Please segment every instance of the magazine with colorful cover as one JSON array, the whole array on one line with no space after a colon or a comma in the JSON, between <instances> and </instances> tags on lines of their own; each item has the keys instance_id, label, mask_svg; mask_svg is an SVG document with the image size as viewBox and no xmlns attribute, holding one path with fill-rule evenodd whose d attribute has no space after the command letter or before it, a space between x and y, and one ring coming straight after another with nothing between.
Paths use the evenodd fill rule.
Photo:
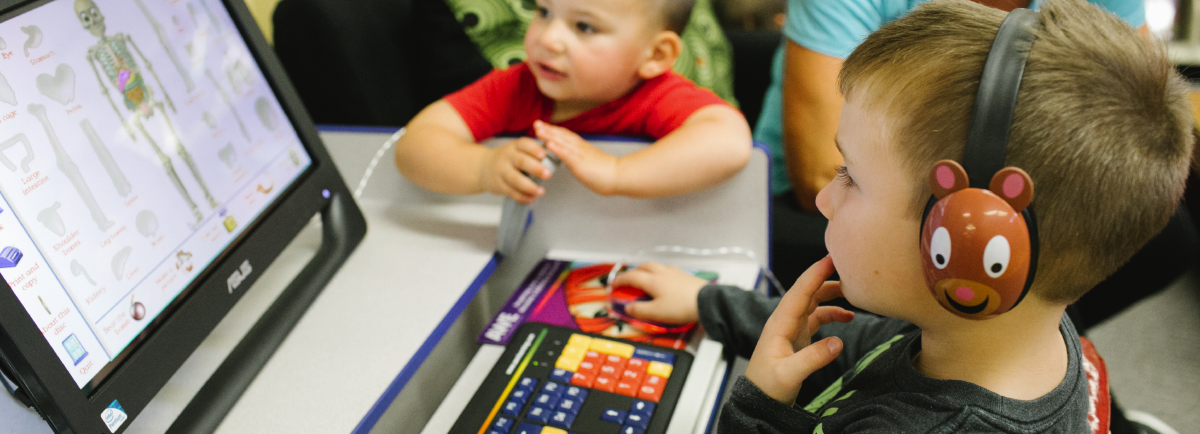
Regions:
<instances>
[{"instance_id":1,"label":"magazine with colorful cover","mask_svg":"<svg viewBox=\"0 0 1200 434\"><path fill-rule=\"evenodd\" d=\"M616 264L548 259L543 259L528 275L478 338L480 343L505 345L519 325L529 321L552 324L592 333L639 342L644 342L675 349L686 349L694 333L694 324L666 325L643 322L623 315L623 303L650 299L641 290L630 287L616 287L609 293L607 279ZM688 270L699 277L715 282L718 276L711 272ZM621 267L626 270L637 265L633 264Z\"/></svg>"}]
</instances>

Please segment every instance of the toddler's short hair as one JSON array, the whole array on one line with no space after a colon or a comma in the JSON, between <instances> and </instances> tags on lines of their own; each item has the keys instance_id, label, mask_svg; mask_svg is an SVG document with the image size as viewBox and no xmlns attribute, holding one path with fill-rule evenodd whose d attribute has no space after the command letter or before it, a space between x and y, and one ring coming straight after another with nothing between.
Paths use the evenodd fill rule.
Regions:
<instances>
[{"instance_id":1,"label":"toddler's short hair","mask_svg":"<svg viewBox=\"0 0 1200 434\"><path fill-rule=\"evenodd\" d=\"M1188 86L1169 61L1162 44L1143 37L1119 18L1081 0L1049 0L1043 3L1036 33L1020 87L1009 142L1006 164L1026 170L1034 180L1034 209L1038 218L1040 258L1032 292L1051 302L1073 302L1110 275L1164 227L1181 200L1193 147L1193 123L1187 98ZM840 87L844 97L881 111L888 120L889 143L922 190L914 192L912 211L919 216L931 192L924 181L935 161L942 159L961 161L968 125L985 60L1005 12L961 0L934 0L869 36L846 60L840 74Z\"/></svg>"},{"instance_id":2,"label":"toddler's short hair","mask_svg":"<svg viewBox=\"0 0 1200 434\"><path fill-rule=\"evenodd\" d=\"M663 25L663 29L671 31L681 35L688 22L695 4L695 0L648 0L648 6L651 7L651 11L657 14Z\"/></svg>"}]
</instances>

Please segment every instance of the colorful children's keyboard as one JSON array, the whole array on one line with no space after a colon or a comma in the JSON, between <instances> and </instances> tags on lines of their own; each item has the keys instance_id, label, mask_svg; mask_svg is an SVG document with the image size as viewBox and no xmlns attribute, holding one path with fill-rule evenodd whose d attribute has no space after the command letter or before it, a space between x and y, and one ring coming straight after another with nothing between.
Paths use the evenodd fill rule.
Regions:
<instances>
[{"instance_id":1,"label":"colorful children's keyboard","mask_svg":"<svg viewBox=\"0 0 1200 434\"><path fill-rule=\"evenodd\" d=\"M451 433L474 434L623 434L664 433L693 358L685 352L582 333L571 329L539 323L526 323L520 327L509 342L503 354L453 426Z\"/></svg>"}]
</instances>

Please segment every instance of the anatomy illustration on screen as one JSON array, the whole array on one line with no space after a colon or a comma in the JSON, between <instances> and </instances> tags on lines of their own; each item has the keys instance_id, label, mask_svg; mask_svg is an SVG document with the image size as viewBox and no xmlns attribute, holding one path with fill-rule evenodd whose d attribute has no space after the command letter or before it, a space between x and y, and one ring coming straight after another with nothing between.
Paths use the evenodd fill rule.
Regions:
<instances>
[{"instance_id":1,"label":"anatomy illustration on screen","mask_svg":"<svg viewBox=\"0 0 1200 434\"><path fill-rule=\"evenodd\" d=\"M214 209L218 207L190 154L181 142L163 103L154 99L154 92L143 80L139 66L129 49L130 45L157 83L169 108L174 112L174 105L150 63L142 53L135 41L126 34L120 33L107 36L103 16L96 5L90 0L75 0L75 11L84 28L99 38L99 43L89 48L87 58L101 85L101 90L121 119L126 122L108 92L108 85L112 85L122 97L126 109L130 114L127 127L131 125L142 133L161 162L173 184L192 210L196 223L203 221L203 214L180 179L169 156L164 153L145 128L143 121L160 113L168 131L168 140L175 143L174 150L192 173L210 207ZM137 140L133 131L128 131L131 138ZM107 79L107 83L101 75L101 69Z\"/></svg>"}]
</instances>

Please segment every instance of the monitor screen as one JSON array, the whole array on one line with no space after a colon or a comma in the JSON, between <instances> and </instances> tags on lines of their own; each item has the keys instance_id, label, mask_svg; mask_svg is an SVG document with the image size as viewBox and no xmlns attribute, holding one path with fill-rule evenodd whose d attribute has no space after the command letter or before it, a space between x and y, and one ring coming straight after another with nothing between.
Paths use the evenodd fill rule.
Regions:
<instances>
[{"instance_id":1,"label":"monitor screen","mask_svg":"<svg viewBox=\"0 0 1200 434\"><path fill-rule=\"evenodd\" d=\"M0 18L0 30L0 273L71 378L88 395L168 317L173 307L281 194L314 164L227 10L216 0L166 1L138 0L58 0L34 2Z\"/></svg>"}]
</instances>

